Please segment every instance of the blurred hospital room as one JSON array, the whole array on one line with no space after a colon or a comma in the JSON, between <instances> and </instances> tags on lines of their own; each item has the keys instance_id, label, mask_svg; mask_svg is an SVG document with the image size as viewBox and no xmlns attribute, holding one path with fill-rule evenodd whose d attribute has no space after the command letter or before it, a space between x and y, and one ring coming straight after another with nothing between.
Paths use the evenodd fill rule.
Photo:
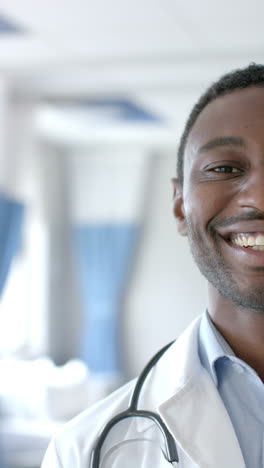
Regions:
<instances>
[{"instance_id":1,"label":"blurred hospital room","mask_svg":"<svg viewBox=\"0 0 264 468\"><path fill-rule=\"evenodd\" d=\"M74 0L1 0L0 11L0 381L0 468L39 468L50 439L63 424L128 380L136 376L155 351L178 336L192 319L202 313L206 306L206 285L193 262L186 239L178 235L172 211L172 178L176 173L177 147L186 118L196 100L209 84L225 72L252 62L264 63L264 2L239 0L217 2L206 0L185 2L180 0L98 0L94 1Z\"/></svg>"}]
</instances>

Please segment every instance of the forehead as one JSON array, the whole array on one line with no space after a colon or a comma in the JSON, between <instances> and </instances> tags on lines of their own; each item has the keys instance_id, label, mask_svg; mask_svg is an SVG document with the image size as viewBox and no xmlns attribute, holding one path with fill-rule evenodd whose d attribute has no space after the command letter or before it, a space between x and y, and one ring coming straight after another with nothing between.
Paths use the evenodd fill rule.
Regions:
<instances>
[{"instance_id":1,"label":"forehead","mask_svg":"<svg viewBox=\"0 0 264 468\"><path fill-rule=\"evenodd\" d=\"M253 86L240 90L235 90L217 98L208 104L202 111L198 117L191 130L187 141L185 155L187 164L203 145L214 138L226 136L234 136L241 137L246 140L252 138L262 140L264 146L264 87Z\"/></svg>"}]
</instances>

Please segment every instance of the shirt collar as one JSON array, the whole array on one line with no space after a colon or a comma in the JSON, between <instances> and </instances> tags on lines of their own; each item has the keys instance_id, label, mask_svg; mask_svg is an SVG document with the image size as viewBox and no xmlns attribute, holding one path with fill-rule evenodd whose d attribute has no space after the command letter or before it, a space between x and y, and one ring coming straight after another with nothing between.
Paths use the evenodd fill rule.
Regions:
<instances>
[{"instance_id":1,"label":"shirt collar","mask_svg":"<svg viewBox=\"0 0 264 468\"><path fill-rule=\"evenodd\" d=\"M200 325L199 334L199 353L202 365L208 371L212 378L215 384L218 385L217 374L215 368L215 364L218 359L224 357L234 357L235 355L229 345L214 325L207 311L202 318Z\"/></svg>"}]
</instances>

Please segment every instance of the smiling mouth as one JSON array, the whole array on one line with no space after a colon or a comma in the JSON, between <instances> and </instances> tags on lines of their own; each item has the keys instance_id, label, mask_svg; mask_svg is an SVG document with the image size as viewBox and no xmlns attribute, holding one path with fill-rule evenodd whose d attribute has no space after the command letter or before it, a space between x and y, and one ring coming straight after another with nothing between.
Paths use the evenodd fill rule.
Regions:
<instances>
[{"instance_id":1,"label":"smiling mouth","mask_svg":"<svg viewBox=\"0 0 264 468\"><path fill-rule=\"evenodd\" d=\"M230 235L229 239L225 239L228 241L233 245L252 250L259 251L264 251L264 232L260 232L256 233L251 232L249 233L234 233Z\"/></svg>"}]
</instances>

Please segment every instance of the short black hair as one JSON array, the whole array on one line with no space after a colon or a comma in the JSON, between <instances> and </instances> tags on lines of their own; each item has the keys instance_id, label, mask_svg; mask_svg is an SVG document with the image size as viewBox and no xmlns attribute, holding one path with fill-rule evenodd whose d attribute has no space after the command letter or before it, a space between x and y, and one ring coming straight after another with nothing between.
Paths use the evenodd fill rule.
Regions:
<instances>
[{"instance_id":1,"label":"short black hair","mask_svg":"<svg viewBox=\"0 0 264 468\"><path fill-rule=\"evenodd\" d=\"M246 68L236 69L224 75L210 86L202 95L194 106L187 120L179 143L177 165L177 177L182 184L183 180L184 154L187 140L190 132L201 111L212 101L218 97L238 89L242 89L251 86L264 86L264 65L260 64L251 63Z\"/></svg>"}]
</instances>

